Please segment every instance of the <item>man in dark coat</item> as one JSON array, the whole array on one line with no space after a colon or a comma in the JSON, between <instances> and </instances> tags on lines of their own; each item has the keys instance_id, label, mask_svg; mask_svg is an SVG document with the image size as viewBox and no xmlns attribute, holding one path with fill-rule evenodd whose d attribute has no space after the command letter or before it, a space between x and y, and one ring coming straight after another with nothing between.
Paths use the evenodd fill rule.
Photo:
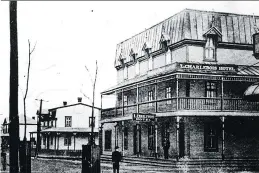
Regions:
<instances>
[{"instance_id":1,"label":"man in dark coat","mask_svg":"<svg viewBox=\"0 0 259 173\"><path fill-rule=\"evenodd\" d=\"M168 159L168 153L169 155L168 151L170 146L170 143L168 139L167 138L164 142L164 147L163 145L164 153L164 158L167 159Z\"/></svg>"},{"instance_id":2,"label":"man in dark coat","mask_svg":"<svg viewBox=\"0 0 259 173\"><path fill-rule=\"evenodd\" d=\"M113 173L116 173L116 171L117 169L117 173L120 173L119 172L119 162L120 162L122 157L120 152L116 150L119 148L117 145L115 148L115 151L112 152L112 156L113 168Z\"/></svg>"}]
</instances>

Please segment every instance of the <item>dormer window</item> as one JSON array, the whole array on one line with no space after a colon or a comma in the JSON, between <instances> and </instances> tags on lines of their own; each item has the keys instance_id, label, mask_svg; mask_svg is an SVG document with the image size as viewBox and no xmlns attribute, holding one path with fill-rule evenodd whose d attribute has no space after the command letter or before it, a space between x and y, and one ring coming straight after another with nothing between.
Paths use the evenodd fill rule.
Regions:
<instances>
[{"instance_id":1,"label":"dormer window","mask_svg":"<svg viewBox=\"0 0 259 173\"><path fill-rule=\"evenodd\" d=\"M220 31L214 26L214 21L212 21L212 23L211 27L204 35L204 36L206 39L206 41L204 49L204 60L215 61L216 61L216 48L217 42L221 39L222 35Z\"/></svg>"},{"instance_id":2,"label":"dormer window","mask_svg":"<svg viewBox=\"0 0 259 173\"><path fill-rule=\"evenodd\" d=\"M215 45L215 40L214 38L210 36L209 38L208 36L206 41L205 48L205 60L216 60L215 55L216 46Z\"/></svg>"},{"instance_id":3,"label":"dormer window","mask_svg":"<svg viewBox=\"0 0 259 173\"><path fill-rule=\"evenodd\" d=\"M145 53L145 56L149 58L150 58L151 48L152 48L150 43L149 42L145 42L142 49Z\"/></svg>"},{"instance_id":4,"label":"dormer window","mask_svg":"<svg viewBox=\"0 0 259 173\"><path fill-rule=\"evenodd\" d=\"M130 51L130 53L131 61L135 62L136 60L137 55L136 51L132 48Z\"/></svg>"},{"instance_id":5,"label":"dormer window","mask_svg":"<svg viewBox=\"0 0 259 173\"><path fill-rule=\"evenodd\" d=\"M160 44L161 48L163 51L163 52L167 52L168 51L168 47L170 40L170 36L164 32L161 34Z\"/></svg>"}]
</instances>

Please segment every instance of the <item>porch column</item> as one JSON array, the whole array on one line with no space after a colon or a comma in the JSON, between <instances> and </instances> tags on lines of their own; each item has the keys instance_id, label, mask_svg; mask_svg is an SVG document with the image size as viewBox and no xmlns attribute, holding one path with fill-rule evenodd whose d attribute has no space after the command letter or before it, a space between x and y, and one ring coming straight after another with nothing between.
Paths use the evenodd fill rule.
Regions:
<instances>
[{"instance_id":1,"label":"porch column","mask_svg":"<svg viewBox=\"0 0 259 173\"><path fill-rule=\"evenodd\" d=\"M180 109L179 108L179 82L177 76L176 77L176 110Z\"/></svg>"},{"instance_id":2,"label":"porch column","mask_svg":"<svg viewBox=\"0 0 259 173\"><path fill-rule=\"evenodd\" d=\"M99 130L99 139L100 153L102 156L103 152L103 124L102 122Z\"/></svg>"},{"instance_id":3,"label":"porch column","mask_svg":"<svg viewBox=\"0 0 259 173\"><path fill-rule=\"evenodd\" d=\"M224 100L223 97L224 99L224 94L223 96L224 92L224 88L223 81L223 77L221 77L221 110L223 110L223 106L224 104L223 105Z\"/></svg>"},{"instance_id":4,"label":"porch column","mask_svg":"<svg viewBox=\"0 0 259 173\"><path fill-rule=\"evenodd\" d=\"M117 114L118 100L117 91L115 91L116 100L115 101L115 116L116 118Z\"/></svg>"},{"instance_id":5,"label":"porch column","mask_svg":"<svg viewBox=\"0 0 259 173\"><path fill-rule=\"evenodd\" d=\"M158 129L157 131L158 127L157 122L157 118L155 118L155 158L157 159L158 152L157 150L157 146L158 146L157 144L158 140L157 142L158 138L157 137L158 133Z\"/></svg>"},{"instance_id":6,"label":"porch column","mask_svg":"<svg viewBox=\"0 0 259 173\"><path fill-rule=\"evenodd\" d=\"M121 92L123 93L121 94L122 96L122 116L124 116L124 95L123 91L124 92L123 88Z\"/></svg>"},{"instance_id":7,"label":"porch column","mask_svg":"<svg viewBox=\"0 0 259 173\"><path fill-rule=\"evenodd\" d=\"M176 148L177 154L176 159L178 162L179 158L179 131L180 125L179 124L180 118L178 115L176 118L176 127L177 125L176 134Z\"/></svg>"},{"instance_id":8,"label":"porch column","mask_svg":"<svg viewBox=\"0 0 259 173\"><path fill-rule=\"evenodd\" d=\"M158 109L157 102L157 83L155 83L155 94L154 92L155 96L155 101L156 99L155 106L155 112L157 112L157 107Z\"/></svg>"},{"instance_id":9,"label":"porch column","mask_svg":"<svg viewBox=\"0 0 259 173\"><path fill-rule=\"evenodd\" d=\"M76 139L75 138L77 133L73 133L74 139L74 152L75 150L76 146L75 148L76 143Z\"/></svg>"},{"instance_id":10,"label":"porch column","mask_svg":"<svg viewBox=\"0 0 259 173\"><path fill-rule=\"evenodd\" d=\"M221 117L222 125L222 151L221 156L222 154L222 160L226 159L225 158L224 154L225 146L225 128L224 130L225 126L224 128L225 124L225 117L223 117L225 116Z\"/></svg>"},{"instance_id":11,"label":"porch column","mask_svg":"<svg viewBox=\"0 0 259 173\"><path fill-rule=\"evenodd\" d=\"M137 113L139 113L139 87L137 83L137 92L136 97L137 109Z\"/></svg>"},{"instance_id":12,"label":"porch column","mask_svg":"<svg viewBox=\"0 0 259 173\"><path fill-rule=\"evenodd\" d=\"M122 156L124 156L124 121L122 121L122 127L121 125L122 129Z\"/></svg>"}]
</instances>

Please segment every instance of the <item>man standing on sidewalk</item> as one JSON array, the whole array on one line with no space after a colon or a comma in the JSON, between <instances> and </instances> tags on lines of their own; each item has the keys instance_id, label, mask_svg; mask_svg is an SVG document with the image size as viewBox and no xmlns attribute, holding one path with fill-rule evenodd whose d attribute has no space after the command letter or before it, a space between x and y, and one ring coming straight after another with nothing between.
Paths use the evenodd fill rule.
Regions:
<instances>
[{"instance_id":1,"label":"man standing on sidewalk","mask_svg":"<svg viewBox=\"0 0 259 173\"><path fill-rule=\"evenodd\" d=\"M119 162L120 162L122 157L120 152L116 150L119 148L117 145L115 148L115 151L112 152L112 156L113 168L113 173L116 173L116 171L117 169L117 173L120 173L119 172Z\"/></svg>"}]
</instances>

